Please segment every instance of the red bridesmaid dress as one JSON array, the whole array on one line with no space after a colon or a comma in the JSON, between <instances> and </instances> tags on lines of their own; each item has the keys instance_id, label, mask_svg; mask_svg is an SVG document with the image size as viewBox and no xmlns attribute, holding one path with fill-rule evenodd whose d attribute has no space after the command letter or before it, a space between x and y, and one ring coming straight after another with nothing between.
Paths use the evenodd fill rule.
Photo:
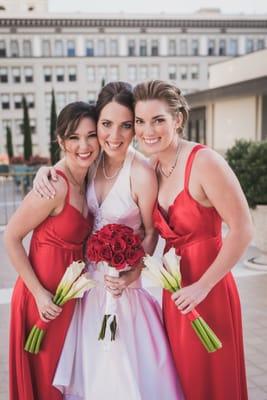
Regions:
<instances>
[{"instance_id":1,"label":"red bridesmaid dress","mask_svg":"<svg viewBox=\"0 0 267 400\"><path fill-rule=\"evenodd\" d=\"M20 278L18 278L14 289L11 306L10 349L10 373L10 400L62 400L62 394L52 386L54 374L74 308L75 304L74 300L65 304L59 317L48 323L48 328L42 344L41 350L36 356L24 351L25 340L32 327L39 320L39 315L34 298ZM34 230L31 241L29 256L32 267L43 286L52 293L55 293L56 288L68 265L73 261L83 259L83 243L91 232L93 224L93 216L89 213L87 219L73 206L69 202L69 184L63 172L58 170L57 173L63 177L68 185L68 189L64 208L58 215L49 217Z\"/></svg>"},{"instance_id":2,"label":"red bridesmaid dress","mask_svg":"<svg viewBox=\"0 0 267 400\"><path fill-rule=\"evenodd\" d=\"M243 346L241 312L238 291L230 271L211 291L205 299L197 306L197 310L214 331L223 344L223 348L214 353L207 353L191 326L187 317L181 314L172 300L169 292L163 291L163 312L165 324L176 366L186 400L247 400L247 390ZM188 188L192 163L197 152L202 149L203 145L196 145L188 158L185 170L184 190L178 195L166 214L159 204L156 204L153 215L155 225L160 234L166 241L165 252L171 247L176 248L176 253L181 256L181 270L183 286L187 286L197 281L212 263L220 250L222 244L221 231L221 218L214 207L204 207L191 197Z\"/></svg>"}]
</instances>

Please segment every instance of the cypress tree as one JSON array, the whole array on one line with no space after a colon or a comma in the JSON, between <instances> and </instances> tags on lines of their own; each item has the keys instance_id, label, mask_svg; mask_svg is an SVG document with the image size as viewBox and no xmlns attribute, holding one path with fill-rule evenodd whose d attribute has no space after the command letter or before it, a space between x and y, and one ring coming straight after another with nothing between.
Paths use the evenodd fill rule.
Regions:
<instances>
[{"instance_id":1,"label":"cypress tree","mask_svg":"<svg viewBox=\"0 0 267 400\"><path fill-rule=\"evenodd\" d=\"M56 106L55 95L54 90L52 90L51 96L51 100L50 121L50 152L51 164L53 165L60 160L60 149L56 139L56 133L55 135L56 129L56 123L57 119Z\"/></svg>"},{"instance_id":2,"label":"cypress tree","mask_svg":"<svg viewBox=\"0 0 267 400\"><path fill-rule=\"evenodd\" d=\"M14 154L13 147L12 137L12 133L10 128L8 125L6 128L6 144L7 152L9 159L13 158Z\"/></svg>"},{"instance_id":3,"label":"cypress tree","mask_svg":"<svg viewBox=\"0 0 267 400\"><path fill-rule=\"evenodd\" d=\"M22 131L24 138L24 160L29 161L32 155L32 143L31 130L27 102L25 97L24 95L22 99L23 111L23 120Z\"/></svg>"}]
</instances>

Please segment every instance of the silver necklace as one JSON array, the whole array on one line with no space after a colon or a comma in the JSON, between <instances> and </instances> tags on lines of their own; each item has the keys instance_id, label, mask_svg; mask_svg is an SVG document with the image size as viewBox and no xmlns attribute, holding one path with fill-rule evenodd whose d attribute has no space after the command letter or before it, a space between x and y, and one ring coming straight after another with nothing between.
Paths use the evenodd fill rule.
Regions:
<instances>
[{"instance_id":1,"label":"silver necklace","mask_svg":"<svg viewBox=\"0 0 267 400\"><path fill-rule=\"evenodd\" d=\"M102 157L102 167L104 178L107 180L111 180L115 178L118 174L122 167L123 163L122 164L115 172L113 175L109 176L108 176L105 168L104 155Z\"/></svg>"},{"instance_id":2,"label":"silver necklace","mask_svg":"<svg viewBox=\"0 0 267 400\"><path fill-rule=\"evenodd\" d=\"M175 159L173 165L172 165L167 173L165 172L164 171L160 163L159 164L159 170L162 176L169 178L173 172L177 164L178 159L181 152L182 145L182 141L181 140L178 144Z\"/></svg>"},{"instance_id":3,"label":"silver necklace","mask_svg":"<svg viewBox=\"0 0 267 400\"><path fill-rule=\"evenodd\" d=\"M85 182L83 181L82 183L78 182L72 173L70 169L67 164L66 162L65 164L66 168L71 178L72 185L73 183L74 185L79 187L79 194L84 196L85 194Z\"/></svg>"}]
</instances>

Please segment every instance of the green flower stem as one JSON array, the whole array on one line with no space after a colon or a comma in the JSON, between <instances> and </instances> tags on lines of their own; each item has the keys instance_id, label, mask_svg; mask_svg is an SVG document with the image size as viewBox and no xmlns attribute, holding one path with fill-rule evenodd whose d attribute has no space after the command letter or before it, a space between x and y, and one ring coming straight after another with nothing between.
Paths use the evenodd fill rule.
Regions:
<instances>
[{"instance_id":1,"label":"green flower stem","mask_svg":"<svg viewBox=\"0 0 267 400\"><path fill-rule=\"evenodd\" d=\"M36 342L37 343L40 332L40 329L38 328L37 327L33 337L29 351L31 353L35 353L36 346Z\"/></svg>"},{"instance_id":2,"label":"green flower stem","mask_svg":"<svg viewBox=\"0 0 267 400\"><path fill-rule=\"evenodd\" d=\"M117 322L115 314L113 318L113 319L110 325L111 335L111 341L114 341L116 336L117 326Z\"/></svg>"},{"instance_id":3,"label":"green flower stem","mask_svg":"<svg viewBox=\"0 0 267 400\"><path fill-rule=\"evenodd\" d=\"M35 348L35 349L34 353L36 354L40 351L40 347L44 336L45 335L45 331L44 330L40 330L39 334Z\"/></svg>"},{"instance_id":4,"label":"green flower stem","mask_svg":"<svg viewBox=\"0 0 267 400\"><path fill-rule=\"evenodd\" d=\"M209 337L212 342L214 347L216 350L221 348L222 346L222 344L218 337L216 335L206 322L200 316L200 319L202 323L203 326L205 326L206 333L207 333Z\"/></svg>"},{"instance_id":5,"label":"green flower stem","mask_svg":"<svg viewBox=\"0 0 267 400\"><path fill-rule=\"evenodd\" d=\"M29 334L26 341L24 349L25 351L29 351L31 346L32 340L34 336L35 332L37 328L35 325L34 325Z\"/></svg>"},{"instance_id":6,"label":"green flower stem","mask_svg":"<svg viewBox=\"0 0 267 400\"><path fill-rule=\"evenodd\" d=\"M197 318L192 322L192 326L193 326L198 336L209 353L213 351L213 345L205 331L202 325L200 320Z\"/></svg>"},{"instance_id":7,"label":"green flower stem","mask_svg":"<svg viewBox=\"0 0 267 400\"><path fill-rule=\"evenodd\" d=\"M98 340L103 340L105 338L106 328L108 318L112 315L108 314L110 315L105 315L103 318L103 319L100 332L99 335Z\"/></svg>"}]
</instances>

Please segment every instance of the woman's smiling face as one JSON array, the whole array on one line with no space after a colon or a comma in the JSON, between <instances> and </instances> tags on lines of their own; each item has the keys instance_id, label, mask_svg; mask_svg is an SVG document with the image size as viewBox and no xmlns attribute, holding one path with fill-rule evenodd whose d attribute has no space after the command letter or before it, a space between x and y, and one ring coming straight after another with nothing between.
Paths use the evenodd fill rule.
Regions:
<instances>
[{"instance_id":1,"label":"woman's smiling face","mask_svg":"<svg viewBox=\"0 0 267 400\"><path fill-rule=\"evenodd\" d=\"M170 112L167 105L164 101L155 99L156 100L150 100L138 101L135 108L135 129L136 137L140 146L140 149L149 156L150 155L163 151L174 141L177 130L181 123L178 117L174 117Z\"/></svg>"},{"instance_id":2,"label":"woman's smiling face","mask_svg":"<svg viewBox=\"0 0 267 400\"><path fill-rule=\"evenodd\" d=\"M102 149L111 157L125 157L125 155L134 135L134 117L132 111L126 107L117 103L116 101L112 101L105 106L101 111L99 117L97 125L97 133L99 142Z\"/></svg>"}]
</instances>

